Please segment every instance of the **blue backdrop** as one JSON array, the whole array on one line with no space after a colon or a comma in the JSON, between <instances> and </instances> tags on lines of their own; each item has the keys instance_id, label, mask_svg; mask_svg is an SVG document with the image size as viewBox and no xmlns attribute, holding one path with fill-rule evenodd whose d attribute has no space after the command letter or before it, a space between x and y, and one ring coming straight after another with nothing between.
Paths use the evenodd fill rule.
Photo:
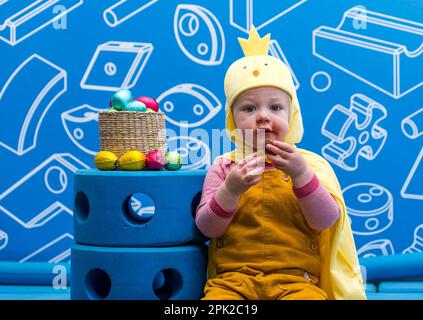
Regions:
<instances>
[{"instance_id":1,"label":"blue backdrop","mask_svg":"<svg viewBox=\"0 0 423 320\"><path fill-rule=\"evenodd\" d=\"M166 115L166 126L177 134L168 146L181 152L191 161L185 168L207 168L228 140L222 134L216 142L196 136L198 129L215 130L224 128L224 107L223 78L229 65L243 55L236 37L246 38L248 26L253 23L262 35L272 33L270 53L288 63L293 72L303 115L305 134L300 146L322 155L332 164L343 189L359 255L364 256L423 251L423 112L422 95L423 45L422 2L409 0L360 1L298 0L198 0L194 1L158 0L37 0L0 0L0 260L21 261L68 261L72 242L72 171L93 166L93 155L98 151L97 112L106 108L113 92L121 87L129 87L136 96L145 95L158 98L162 110Z\"/></svg>"}]
</instances>

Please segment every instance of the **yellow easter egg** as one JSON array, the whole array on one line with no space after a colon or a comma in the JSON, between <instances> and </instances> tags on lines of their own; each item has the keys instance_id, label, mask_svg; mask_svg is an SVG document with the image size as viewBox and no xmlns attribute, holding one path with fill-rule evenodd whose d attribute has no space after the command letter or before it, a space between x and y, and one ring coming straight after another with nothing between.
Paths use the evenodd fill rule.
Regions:
<instances>
[{"instance_id":1,"label":"yellow easter egg","mask_svg":"<svg viewBox=\"0 0 423 320\"><path fill-rule=\"evenodd\" d=\"M137 150L132 150L125 153L119 158L118 162L120 169L130 171L142 170L144 168L145 162L145 155L141 152Z\"/></svg>"},{"instance_id":2,"label":"yellow easter egg","mask_svg":"<svg viewBox=\"0 0 423 320\"><path fill-rule=\"evenodd\" d=\"M94 161L95 166L100 170L114 170L115 168L116 162L118 158L113 152L107 151L101 151L96 154Z\"/></svg>"}]
</instances>

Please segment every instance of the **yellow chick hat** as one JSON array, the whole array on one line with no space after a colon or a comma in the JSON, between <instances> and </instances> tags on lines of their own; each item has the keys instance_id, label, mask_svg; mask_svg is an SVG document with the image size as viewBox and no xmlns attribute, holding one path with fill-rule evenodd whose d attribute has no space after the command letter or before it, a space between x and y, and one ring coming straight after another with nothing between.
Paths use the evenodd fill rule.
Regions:
<instances>
[{"instance_id":1,"label":"yellow chick hat","mask_svg":"<svg viewBox=\"0 0 423 320\"><path fill-rule=\"evenodd\" d=\"M237 127L233 117L232 110L232 105L239 95L249 89L258 87L269 86L279 88L288 93L291 99L290 120L290 128L284 141L291 144L297 143L301 141L303 134L303 127L299 104L297 97L295 88L290 70L281 60L268 55L270 40L270 33L261 39L254 26L251 26L248 39L237 38L240 44L245 56L237 60L228 69L224 81L224 87L226 99L226 128L230 134ZM232 140L234 140L231 134L230 135Z\"/></svg>"}]
</instances>

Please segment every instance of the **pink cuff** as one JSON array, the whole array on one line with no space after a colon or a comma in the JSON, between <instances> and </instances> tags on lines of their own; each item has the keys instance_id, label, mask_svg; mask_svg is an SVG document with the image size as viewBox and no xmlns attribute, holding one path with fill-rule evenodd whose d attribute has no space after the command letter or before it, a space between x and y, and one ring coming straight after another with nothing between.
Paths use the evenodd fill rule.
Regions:
<instances>
[{"instance_id":1,"label":"pink cuff","mask_svg":"<svg viewBox=\"0 0 423 320\"><path fill-rule=\"evenodd\" d=\"M294 188L293 186L294 195L295 194L297 198L302 198L312 193L318 188L320 184L319 180L315 174L314 175L310 182L309 182L303 186L298 188Z\"/></svg>"},{"instance_id":2,"label":"pink cuff","mask_svg":"<svg viewBox=\"0 0 423 320\"><path fill-rule=\"evenodd\" d=\"M227 211L220 206L216 200L214 194L211 200L210 201L210 205L209 203L210 210L218 216L225 218L227 218L232 217L235 211Z\"/></svg>"}]
</instances>

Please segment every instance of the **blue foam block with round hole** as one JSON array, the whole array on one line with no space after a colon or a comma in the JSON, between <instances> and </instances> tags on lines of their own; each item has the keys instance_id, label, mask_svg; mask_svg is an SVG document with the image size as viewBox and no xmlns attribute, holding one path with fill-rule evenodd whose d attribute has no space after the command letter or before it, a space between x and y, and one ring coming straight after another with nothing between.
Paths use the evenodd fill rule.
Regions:
<instances>
[{"instance_id":1,"label":"blue foam block with round hole","mask_svg":"<svg viewBox=\"0 0 423 320\"><path fill-rule=\"evenodd\" d=\"M79 300L95 299L120 300L197 300L202 297L207 275L207 246L203 244L171 247L129 248L105 247L86 246L77 244L71 248L71 298Z\"/></svg>"},{"instance_id":2,"label":"blue foam block with round hole","mask_svg":"<svg viewBox=\"0 0 423 320\"><path fill-rule=\"evenodd\" d=\"M399 293L403 292L403 293L407 292L408 293L419 293L423 294L423 282L419 282L400 281L396 282L381 282L379 285L379 292L384 292Z\"/></svg>"},{"instance_id":3,"label":"blue foam block with round hole","mask_svg":"<svg viewBox=\"0 0 423 320\"><path fill-rule=\"evenodd\" d=\"M150 171L114 171L80 170L75 173L74 180L74 238L77 243L98 246L138 247L169 246L182 245L190 242L201 243L208 240L196 227L194 217L196 208L200 200L203 183L206 174L206 170ZM131 198L135 193L139 200ZM138 213L141 219L135 219ZM149 221L148 216L152 217Z\"/></svg>"},{"instance_id":4,"label":"blue foam block with round hole","mask_svg":"<svg viewBox=\"0 0 423 320\"><path fill-rule=\"evenodd\" d=\"M423 276L423 252L419 253L412 253L383 256L377 256L364 258L360 258L360 265L365 268L366 277L367 281L381 280L398 279L404 278L419 277Z\"/></svg>"}]
</instances>

